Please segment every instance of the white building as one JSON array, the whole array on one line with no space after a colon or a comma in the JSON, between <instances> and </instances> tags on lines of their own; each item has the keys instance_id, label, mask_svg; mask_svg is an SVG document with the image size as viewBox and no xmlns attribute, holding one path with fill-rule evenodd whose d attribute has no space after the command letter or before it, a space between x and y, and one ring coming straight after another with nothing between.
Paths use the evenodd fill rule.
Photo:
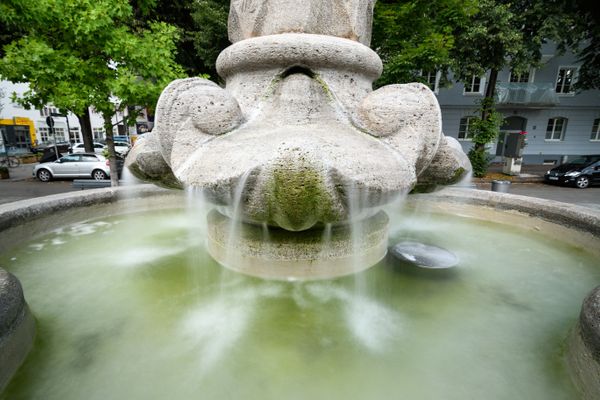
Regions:
<instances>
[{"instance_id":1,"label":"white building","mask_svg":"<svg viewBox=\"0 0 600 400\"><path fill-rule=\"evenodd\" d=\"M0 81L0 90L4 95L0 100L0 152L4 152L6 146L10 152L26 152L33 146L51 143L55 140L46 121L48 116L59 113L58 109L50 104L41 109L32 109L28 110L11 101L12 94L22 95L28 88L28 84L16 84L6 81ZM54 124L54 133L57 143L66 142L73 144L82 142L81 129L78 118L70 112L67 116L53 116ZM135 127L127 127L122 123L123 114L119 113L113 117L113 135L125 135L133 137L152 129L153 119L143 109L143 115L139 117ZM91 123L94 140L103 140L105 137L103 117L90 108Z\"/></svg>"}]
</instances>

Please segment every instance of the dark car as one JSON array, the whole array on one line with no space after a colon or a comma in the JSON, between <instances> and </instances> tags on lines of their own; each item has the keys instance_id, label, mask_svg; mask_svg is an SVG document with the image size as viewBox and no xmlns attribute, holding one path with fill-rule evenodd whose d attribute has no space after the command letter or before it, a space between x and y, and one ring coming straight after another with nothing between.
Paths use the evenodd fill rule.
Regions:
<instances>
[{"instance_id":1,"label":"dark car","mask_svg":"<svg viewBox=\"0 0 600 400\"><path fill-rule=\"evenodd\" d=\"M600 184L600 155L588 155L584 156L581 156L567 163L561 165L548 171L544 177L546 183L551 183L573 185L582 189L586 188L592 184Z\"/></svg>"}]
</instances>

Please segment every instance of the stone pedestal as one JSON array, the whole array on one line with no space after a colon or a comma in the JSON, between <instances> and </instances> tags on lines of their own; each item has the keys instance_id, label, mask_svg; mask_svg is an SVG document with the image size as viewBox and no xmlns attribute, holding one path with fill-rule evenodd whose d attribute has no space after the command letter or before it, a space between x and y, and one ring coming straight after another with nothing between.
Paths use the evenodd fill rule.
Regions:
<instances>
[{"instance_id":1,"label":"stone pedestal","mask_svg":"<svg viewBox=\"0 0 600 400\"><path fill-rule=\"evenodd\" d=\"M213 210L208 217L208 250L211 256L222 265L232 270L249 275L267 279L290 280L310 280L330 278L352 274L368 268L380 261L387 254L388 238L388 216L382 211L373 216L357 222L352 225L343 225L326 228L319 228L298 232L292 232L282 229L244 223L233 224L231 219Z\"/></svg>"}]
</instances>

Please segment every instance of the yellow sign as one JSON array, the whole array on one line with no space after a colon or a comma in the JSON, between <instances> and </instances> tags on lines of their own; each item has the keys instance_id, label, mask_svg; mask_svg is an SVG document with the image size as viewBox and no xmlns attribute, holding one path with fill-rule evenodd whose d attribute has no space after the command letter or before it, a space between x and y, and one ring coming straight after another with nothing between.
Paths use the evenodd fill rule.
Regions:
<instances>
[{"instance_id":1,"label":"yellow sign","mask_svg":"<svg viewBox=\"0 0 600 400\"><path fill-rule=\"evenodd\" d=\"M9 125L22 126L29 126L29 131L30 139L32 144L36 143L36 134L34 122L30 119L25 117L14 117L11 119L0 119L0 125L4 125L11 126Z\"/></svg>"}]
</instances>

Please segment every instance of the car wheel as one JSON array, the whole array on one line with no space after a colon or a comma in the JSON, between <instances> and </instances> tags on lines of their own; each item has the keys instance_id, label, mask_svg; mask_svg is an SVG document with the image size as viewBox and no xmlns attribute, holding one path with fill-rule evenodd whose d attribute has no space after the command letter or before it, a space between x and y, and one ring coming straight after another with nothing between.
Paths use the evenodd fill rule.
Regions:
<instances>
[{"instance_id":1,"label":"car wheel","mask_svg":"<svg viewBox=\"0 0 600 400\"><path fill-rule=\"evenodd\" d=\"M46 169L41 169L37 171L37 175L36 173L38 179L43 182L48 182L52 179L52 175L50 171Z\"/></svg>"},{"instance_id":2,"label":"car wheel","mask_svg":"<svg viewBox=\"0 0 600 400\"><path fill-rule=\"evenodd\" d=\"M98 180L106 180L108 177L106 173L104 171L100 170L94 170L92 173L92 175L93 179Z\"/></svg>"},{"instance_id":3,"label":"car wheel","mask_svg":"<svg viewBox=\"0 0 600 400\"><path fill-rule=\"evenodd\" d=\"M579 176L575 182L577 188L584 189L588 187L590 183L589 177L585 176Z\"/></svg>"}]
</instances>

